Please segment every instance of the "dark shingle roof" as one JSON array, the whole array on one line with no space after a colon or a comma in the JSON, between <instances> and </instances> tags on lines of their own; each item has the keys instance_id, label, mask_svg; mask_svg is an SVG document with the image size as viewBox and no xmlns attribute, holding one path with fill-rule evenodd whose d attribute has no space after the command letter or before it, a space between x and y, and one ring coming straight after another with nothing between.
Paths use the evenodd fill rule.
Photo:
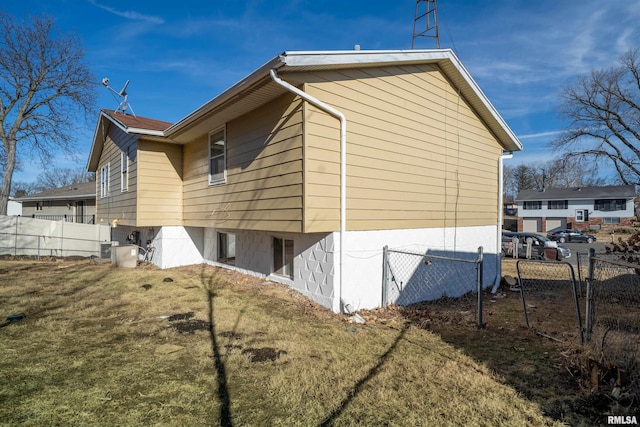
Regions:
<instances>
[{"instance_id":1,"label":"dark shingle roof","mask_svg":"<svg viewBox=\"0 0 640 427\"><path fill-rule=\"evenodd\" d=\"M156 131L163 131L172 125L172 123L162 121L138 116L129 115L104 109L101 111L108 115L123 125L127 128L132 128Z\"/></svg>"},{"instance_id":2,"label":"dark shingle roof","mask_svg":"<svg viewBox=\"0 0 640 427\"><path fill-rule=\"evenodd\" d=\"M16 197L15 200L21 202L48 200L80 200L90 198L95 198L96 194L96 182L86 182L84 183L78 183L59 188L49 189L42 192L22 197Z\"/></svg>"},{"instance_id":3,"label":"dark shingle roof","mask_svg":"<svg viewBox=\"0 0 640 427\"><path fill-rule=\"evenodd\" d=\"M521 190L515 200L517 201L570 200L580 200L634 198L636 194L635 185L623 185L621 186L578 187L572 188L562 188L548 189L544 191L532 190Z\"/></svg>"}]
</instances>

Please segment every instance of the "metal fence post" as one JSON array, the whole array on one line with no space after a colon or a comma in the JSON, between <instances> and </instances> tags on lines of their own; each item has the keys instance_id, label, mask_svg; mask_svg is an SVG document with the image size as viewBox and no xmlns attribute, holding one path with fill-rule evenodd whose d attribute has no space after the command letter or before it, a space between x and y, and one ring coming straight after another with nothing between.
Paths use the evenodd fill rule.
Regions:
<instances>
[{"instance_id":1,"label":"metal fence post","mask_svg":"<svg viewBox=\"0 0 640 427\"><path fill-rule=\"evenodd\" d=\"M17 216L15 217L16 225L15 230L14 249L14 257L17 256L18 238L18 226L19 216Z\"/></svg>"},{"instance_id":2,"label":"metal fence post","mask_svg":"<svg viewBox=\"0 0 640 427\"><path fill-rule=\"evenodd\" d=\"M382 284L382 302L381 307L387 307L388 303L388 290L387 292L388 284L388 247L386 244L383 248L383 261Z\"/></svg>"},{"instance_id":3,"label":"metal fence post","mask_svg":"<svg viewBox=\"0 0 640 427\"><path fill-rule=\"evenodd\" d=\"M477 324L478 328L483 328L483 290L483 248L481 245L478 249L478 255L476 269L477 267Z\"/></svg>"},{"instance_id":4,"label":"metal fence post","mask_svg":"<svg viewBox=\"0 0 640 427\"><path fill-rule=\"evenodd\" d=\"M64 255L64 225L65 221L62 221L61 226L61 233L60 252L60 256L63 257Z\"/></svg>"},{"instance_id":5,"label":"metal fence post","mask_svg":"<svg viewBox=\"0 0 640 427\"><path fill-rule=\"evenodd\" d=\"M592 283L594 279L594 265L595 249L590 247L589 252L589 259L587 281L586 291L585 314L585 328L584 339L586 343L590 342L591 338L593 315L593 294Z\"/></svg>"}]
</instances>

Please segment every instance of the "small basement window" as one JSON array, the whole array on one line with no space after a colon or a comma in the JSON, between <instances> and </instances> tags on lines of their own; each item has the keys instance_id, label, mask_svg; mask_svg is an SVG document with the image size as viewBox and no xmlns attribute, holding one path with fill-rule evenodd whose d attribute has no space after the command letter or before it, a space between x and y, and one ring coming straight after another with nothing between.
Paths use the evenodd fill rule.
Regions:
<instances>
[{"instance_id":1,"label":"small basement window","mask_svg":"<svg viewBox=\"0 0 640 427\"><path fill-rule=\"evenodd\" d=\"M273 237L273 260L274 274L288 278L293 280L293 256L294 252L293 245L293 240Z\"/></svg>"},{"instance_id":2,"label":"small basement window","mask_svg":"<svg viewBox=\"0 0 640 427\"><path fill-rule=\"evenodd\" d=\"M218 232L217 237L217 261L222 263L234 265L235 263L235 258L236 238L235 234L223 232Z\"/></svg>"}]
</instances>

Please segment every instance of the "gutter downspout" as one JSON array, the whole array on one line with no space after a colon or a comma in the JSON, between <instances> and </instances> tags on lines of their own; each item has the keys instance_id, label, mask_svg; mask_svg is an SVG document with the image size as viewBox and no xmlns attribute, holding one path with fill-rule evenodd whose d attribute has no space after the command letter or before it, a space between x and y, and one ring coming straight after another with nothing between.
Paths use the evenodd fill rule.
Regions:
<instances>
[{"instance_id":1,"label":"gutter downspout","mask_svg":"<svg viewBox=\"0 0 640 427\"><path fill-rule=\"evenodd\" d=\"M501 255L502 249L502 238L501 233L503 221L503 214L504 208L503 204L504 178L504 160L513 158L513 154L511 153L500 155L499 162L499 178L498 201L498 225L497 242L496 265L496 276L493 288L491 291L494 295L499 288L502 276L501 273L501 265L502 259Z\"/></svg>"},{"instance_id":2,"label":"gutter downspout","mask_svg":"<svg viewBox=\"0 0 640 427\"><path fill-rule=\"evenodd\" d=\"M318 108L339 119L340 121L340 227L339 250L339 275L336 288L334 290L334 297L332 309L334 313L342 313L342 308L341 306L342 298L343 269L345 256L344 243L344 236L346 232L346 127L347 123L345 115L336 109L321 101L279 78L276 69L271 68L270 75L273 81L277 84Z\"/></svg>"}]
</instances>

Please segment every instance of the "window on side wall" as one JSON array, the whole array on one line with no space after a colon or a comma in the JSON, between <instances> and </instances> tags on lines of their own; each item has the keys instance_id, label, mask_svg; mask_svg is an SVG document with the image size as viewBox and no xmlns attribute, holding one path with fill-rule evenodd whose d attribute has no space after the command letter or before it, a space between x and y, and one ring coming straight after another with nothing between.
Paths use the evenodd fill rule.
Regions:
<instances>
[{"instance_id":1,"label":"window on side wall","mask_svg":"<svg viewBox=\"0 0 640 427\"><path fill-rule=\"evenodd\" d=\"M293 257L294 252L293 247L293 240L274 237L273 240L273 258L274 274L291 279L293 279Z\"/></svg>"},{"instance_id":2,"label":"window on side wall","mask_svg":"<svg viewBox=\"0 0 640 427\"><path fill-rule=\"evenodd\" d=\"M209 185L225 183L226 175L226 134L225 127L209 133Z\"/></svg>"},{"instance_id":3,"label":"window on side wall","mask_svg":"<svg viewBox=\"0 0 640 427\"><path fill-rule=\"evenodd\" d=\"M608 224L619 224L620 222L620 217L604 217L603 219L603 223Z\"/></svg>"},{"instance_id":4,"label":"window on side wall","mask_svg":"<svg viewBox=\"0 0 640 427\"><path fill-rule=\"evenodd\" d=\"M222 263L229 264L235 264L235 260L236 238L235 234L223 232L217 232L217 261Z\"/></svg>"},{"instance_id":5,"label":"window on side wall","mask_svg":"<svg viewBox=\"0 0 640 427\"><path fill-rule=\"evenodd\" d=\"M121 154L121 191L126 192L128 191L129 167L128 162L129 164L128 151L122 151Z\"/></svg>"},{"instance_id":6,"label":"window on side wall","mask_svg":"<svg viewBox=\"0 0 640 427\"><path fill-rule=\"evenodd\" d=\"M107 197L109 193L109 162L101 167L100 176L100 197L103 198Z\"/></svg>"},{"instance_id":7,"label":"window on side wall","mask_svg":"<svg viewBox=\"0 0 640 427\"><path fill-rule=\"evenodd\" d=\"M605 211L615 211L626 210L626 199L605 199L603 200L594 200L594 210Z\"/></svg>"},{"instance_id":8,"label":"window on side wall","mask_svg":"<svg viewBox=\"0 0 640 427\"><path fill-rule=\"evenodd\" d=\"M525 201L523 205L523 209L526 210L538 210L542 209L542 202L540 201Z\"/></svg>"},{"instance_id":9,"label":"window on side wall","mask_svg":"<svg viewBox=\"0 0 640 427\"><path fill-rule=\"evenodd\" d=\"M566 200L551 200L547 202L547 209L552 210L561 210L568 209L568 201Z\"/></svg>"}]
</instances>

